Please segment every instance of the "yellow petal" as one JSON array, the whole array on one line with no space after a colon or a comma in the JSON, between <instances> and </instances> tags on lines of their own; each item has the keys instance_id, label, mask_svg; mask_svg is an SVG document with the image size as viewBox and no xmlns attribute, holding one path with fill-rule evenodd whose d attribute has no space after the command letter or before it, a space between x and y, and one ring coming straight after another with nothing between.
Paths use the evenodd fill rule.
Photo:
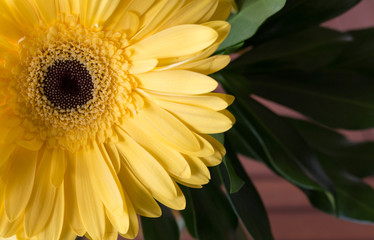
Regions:
<instances>
[{"instance_id":1,"label":"yellow petal","mask_svg":"<svg viewBox=\"0 0 374 240\"><path fill-rule=\"evenodd\" d=\"M181 190L178 185L174 182L173 182L175 187L177 191L177 197L172 199L169 199L155 193L153 194L156 199L164 205L170 208L177 210L182 210L184 209L186 205L186 201L182 191Z\"/></svg>"},{"instance_id":2,"label":"yellow petal","mask_svg":"<svg viewBox=\"0 0 374 240\"><path fill-rule=\"evenodd\" d=\"M231 128L233 124L233 121L223 113L211 110L193 106L182 104L163 101L157 101L158 104L163 108L171 112L186 124L196 131L196 132L209 134L225 132Z\"/></svg>"},{"instance_id":3,"label":"yellow petal","mask_svg":"<svg viewBox=\"0 0 374 240\"><path fill-rule=\"evenodd\" d=\"M126 203L125 205L124 195L122 191L122 186L120 182L112 164L109 156L107 153L103 144L102 143L99 147L101 153L104 158L107 165L112 175L118 190L121 196L120 196L122 200L122 204L123 204L121 209L110 209L106 208L105 210L106 214L116 231L117 232L124 233L128 231L129 225L129 218L128 211Z\"/></svg>"},{"instance_id":4,"label":"yellow petal","mask_svg":"<svg viewBox=\"0 0 374 240\"><path fill-rule=\"evenodd\" d=\"M18 232L16 236L17 240L30 240L28 239L27 239L23 231L19 231L21 232Z\"/></svg>"},{"instance_id":5,"label":"yellow petal","mask_svg":"<svg viewBox=\"0 0 374 240\"><path fill-rule=\"evenodd\" d=\"M72 13L70 3L70 1L62 0L57 0L56 6L58 7L58 11L61 13L69 14Z\"/></svg>"},{"instance_id":6,"label":"yellow petal","mask_svg":"<svg viewBox=\"0 0 374 240\"><path fill-rule=\"evenodd\" d=\"M103 240L117 240L118 238L118 232L106 232L104 237Z\"/></svg>"},{"instance_id":7,"label":"yellow petal","mask_svg":"<svg viewBox=\"0 0 374 240\"><path fill-rule=\"evenodd\" d=\"M22 37L27 34L27 29L38 24L39 20L36 13L33 8L30 2L26 1L9 0L7 1L0 1L0 8L2 11L0 25L0 32L6 33L5 37L12 40L13 43L17 42Z\"/></svg>"},{"instance_id":8,"label":"yellow petal","mask_svg":"<svg viewBox=\"0 0 374 240\"><path fill-rule=\"evenodd\" d=\"M113 142L112 142L105 144L105 149L112 163L114 168L117 173L120 171L121 164L120 161L120 157L117 149Z\"/></svg>"},{"instance_id":9,"label":"yellow petal","mask_svg":"<svg viewBox=\"0 0 374 240\"><path fill-rule=\"evenodd\" d=\"M81 22L85 27L89 27L95 25L95 24L100 25L102 25L110 16L113 12L117 6L119 2L119 0L80 0L80 16Z\"/></svg>"},{"instance_id":10,"label":"yellow petal","mask_svg":"<svg viewBox=\"0 0 374 240\"><path fill-rule=\"evenodd\" d=\"M210 46L198 54L195 55L190 57L187 61L176 63L170 66L165 66L161 69L175 68L179 67L179 66L187 63L191 63L208 58L210 56L217 50L219 46L226 38L230 31L231 27L229 23L225 21L213 21L209 22L206 22L201 25L209 27L213 29L218 33L218 37L215 42L215 43Z\"/></svg>"},{"instance_id":11,"label":"yellow petal","mask_svg":"<svg viewBox=\"0 0 374 240\"><path fill-rule=\"evenodd\" d=\"M191 173L188 164L180 153L163 144L159 142L157 138L148 133L144 128L140 128L135 124L131 121L127 121L122 127L128 134L157 160L162 166L166 170L171 173L185 177L189 177Z\"/></svg>"},{"instance_id":12,"label":"yellow petal","mask_svg":"<svg viewBox=\"0 0 374 240\"><path fill-rule=\"evenodd\" d=\"M192 24L200 22L201 20L206 18L210 18L214 12L218 4L218 0L193 0L187 4L181 9L171 18L165 23L162 26L163 29L174 26L184 24Z\"/></svg>"},{"instance_id":13,"label":"yellow petal","mask_svg":"<svg viewBox=\"0 0 374 240\"><path fill-rule=\"evenodd\" d=\"M124 13L128 11L128 8L131 3L135 1L136 0L129 0L127 1L119 1L118 5L117 6L113 12L105 22L103 25L104 29L109 30L117 23L119 19Z\"/></svg>"},{"instance_id":14,"label":"yellow petal","mask_svg":"<svg viewBox=\"0 0 374 240\"><path fill-rule=\"evenodd\" d=\"M33 0L34 2L34 7L35 5L41 17L46 23L50 23L50 24L56 21L57 15L57 10L56 1L54 0L53 1L49 0Z\"/></svg>"},{"instance_id":15,"label":"yellow petal","mask_svg":"<svg viewBox=\"0 0 374 240\"><path fill-rule=\"evenodd\" d=\"M150 217L159 217L161 214L161 210L159 206L150 193L144 186L134 175L125 165L123 165L119 174L119 178L122 184L125 189L125 191L130 193L129 197L134 206L137 213L143 216Z\"/></svg>"},{"instance_id":16,"label":"yellow petal","mask_svg":"<svg viewBox=\"0 0 374 240\"><path fill-rule=\"evenodd\" d=\"M162 24L162 22L174 15L175 15L178 9L183 6L185 0L159 0L142 16L141 23L141 29L137 33L130 41L138 41L153 33L158 32Z\"/></svg>"},{"instance_id":17,"label":"yellow petal","mask_svg":"<svg viewBox=\"0 0 374 240\"><path fill-rule=\"evenodd\" d=\"M212 145L215 150L214 154L210 156L204 157L200 157L200 158L204 163L206 165L210 167L211 166L215 166L221 163L222 160L226 153L226 151L223 145L217 140L216 139L209 135L203 135L204 138Z\"/></svg>"},{"instance_id":18,"label":"yellow petal","mask_svg":"<svg viewBox=\"0 0 374 240\"><path fill-rule=\"evenodd\" d=\"M210 156L214 154L214 149L210 143L205 139L198 134L195 134L196 137L199 141L201 148L201 150L195 155L191 155L194 156Z\"/></svg>"},{"instance_id":19,"label":"yellow petal","mask_svg":"<svg viewBox=\"0 0 374 240\"><path fill-rule=\"evenodd\" d=\"M197 185L191 184L184 182L183 183L179 181L179 183L187 187L191 188L200 189L204 187L201 185Z\"/></svg>"},{"instance_id":20,"label":"yellow petal","mask_svg":"<svg viewBox=\"0 0 374 240\"><path fill-rule=\"evenodd\" d=\"M6 238L16 234L18 232L22 230L23 226L23 221L24 221L23 217L20 217L16 220L12 222L9 222L8 218L6 216L4 206L4 198L1 198L0 201L0 236L2 236ZM4 191L4 185L1 181L0 186L0 194L3 195Z\"/></svg>"},{"instance_id":21,"label":"yellow petal","mask_svg":"<svg viewBox=\"0 0 374 240\"><path fill-rule=\"evenodd\" d=\"M104 238L101 240L117 240L118 238L118 232L115 227L111 224L111 221L107 218L106 217L106 222L105 233Z\"/></svg>"},{"instance_id":22,"label":"yellow petal","mask_svg":"<svg viewBox=\"0 0 374 240\"><path fill-rule=\"evenodd\" d=\"M145 60L141 60L132 62L129 71L132 74L137 74L144 73L148 72L152 70L156 67L158 63L157 59L149 59Z\"/></svg>"},{"instance_id":23,"label":"yellow petal","mask_svg":"<svg viewBox=\"0 0 374 240\"><path fill-rule=\"evenodd\" d=\"M130 224L128 232L125 234L121 234L121 236L122 236L129 239L134 239L138 234L139 227L138 220L137 216L132 203L129 199L128 195L125 191L124 193L126 201L126 205L128 206L128 210L130 219Z\"/></svg>"},{"instance_id":24,"label":"yellow petal","mask_svg":"<svg viewBox=\"0 0 374 240\"><path fill-rule=\"evenodd\" d=\"M215 42L214 44L213 44L202 53L199 57L201 59L205 58L213 54L217 49L220 44L225 40L229 33L231 28L231 26L228 22L224 21L213 21L205 23L204 23L201 25L209 27L213 29L218 33L218 37Z\"/></svg>"},{"instance_id":25,"label":"yellow petal","mask_svg":"<svg viewBox=\"0 0 374 240\"><path fill-rule=\"evenodd\" d=\"M204 23L210 20L215 13L219 4L219 0L213 2L216 3L211 7L207 13L200 19L199 23Z\"/></svg>"},{"instance_id":26,"label":"yellow petal","mask_svg":"<svg viewBox=\"0 0 374 240\"><path fill-rule=\"evenodd\" d=\"M76 170L75 177L76 187L77 201L78 207L82 222L89 235L91 236L93 240L100 240L104 237L105 231L105 216L104 207L99 195L96 190L96 186L93 185L92 178L94 173L90 173L91 169L87 169L87 165L90 165L92 161L97 161L93 150L91 149L88 154L82 150L76 153Z\"/></svg>"},{"instance_id":27,"label":"yellow petal","mask_svg":"<svg viewBox=\"0 0 374 240\"><path fill-rule=\"evenodd\" d=\"M117 127L116 130L117 134L121 137L120 142L116 144L118 150L123 158L123 160L126 164L136 176L150 191L155 192L168 198L174 198L176 195L176 191L174 187L173 183L167 172L163 168L154 157L153 157L143 148L130 137L121 128Z\"/></svg>"},{"instance_id":28,"label":"yellow petal","mask_svg":"<svg viewBox=\"0 0 374 240\"><path fill-rule=\"evenodd\" d=\"M119 189L115 179L117 176L110 171L109 167L106 162L105 157L101 153L98 146L93 143L93 147L85 150L79 151L77 162L77 173L82 175L88 178L88 180L95 189L95 191L100 198L107 209L111 212L118 212L122 213L124 211L123 206L122 196ZM82 172L86 172L83 174Z\"/></svg>"},{"instance_id":29,"label":"yellow petal","mask_svg":"<svg viewBox=\"0 0 374 240\"><path fill-rule=\"evenodd\" d=\"M3 38L12 43L15 44L22 38L25 36L24 32L20 28L16 26L14 22L7 19L3 16L0 16L0 37Z\"/></svg>"},{"instance_id":30,"label":"yellow petal","mask_svg":"<svg viewBox=\"0 0 374 240\"><path fill-rule=\"evenodd\" d=\"M5 114L1 115L0 122L0 126L10 128L18 127L22 122L22 120L16 116L12 114L8 113L3 113Z\"/></svg>"},{"instance_id":31,"label":"yellow petal","mask_svg":"<svg viewBox=\"0 0 374 240\"><path fill-rule=\"evenodd\" d=\"M214 14L214 15L209 19L213 21L216 20L226 20L229 16L231 12L232 6L230 2L230 1L226 0L220 0L216 10ZM231 2L235 3L235 1L231 1Z\"/></svg>"},{"instance_id":32,"label":"yellow petal","mask_svg":"<svg viewBox=\"0 0 374 240\"><path fill-rule=\"evenodd\" d=\"M220 113L225 115L225 116L231 120L231 121L233 125L236 121L235 117L233 116L231 112L230 112L226 109L219 111Z\"/></svg>"},{"instance_id":33,"label":"yellow petal","mask_svg":"<svg viewBox=\"0 0 374 240\"><path fill-rule=\"evenodd\" d=\"M153 99L160 100L171 102L180 103L195 106L202 107L217 111L222 110L226 108L231 105L234 100L233 96L227 94L217 93L210 93L199 95L182 95L166 94L147 92Z\"/></svg>"},{"instance_id":34,"label":"yellow petal","mask_svg":"<svg viewBox=\"0 0 374 240\"><path fill-rule=\"evenodd\" d=\"M17 145L32 151L37 151L41 148L44 143L45 142L41 140L36 138L32 138L34 139L26 140L22 139L22 140L17 141Z\"/></svg>"},{"instance_id":35,"label":"yellow petal","mask_svg":"<svg viewBox=\"0 0 374 240\"><path fill-rule=\"evenodd\" d=\"M203 74L208 75L218 71L222 69L230 63L230 56L226 55L217 55L209 58L189 63L183 64L177 67L177 69L185 69L191 71L197 72Z\"/></svg>"},{"instance_id":36,"label":"yellow petal","mask_svg":"<svg viewBox=\"0 0 374 240\"><path fill-rule=\"evenodd\" d=\"M35 178L35 183L30 200L26 209L25 216L25 230L26 236L30 237L30 238L42 231L48 221L52 211L55 200L56 189L49 180L50 180L51 168L51 162L56 160L52 158L52 150L46 150L43 155L38 166Z\"/></svg>"},{"instance_id":37,"label":"yellow petal","mask_svg":"<svg viewBox=\"0 0 374 240\"><path fill-rule=\"evenodd\" d=\"M189 156L185 155L185 157L189 164L191 169L191 177L187 179L183 179L178 176L172 176L179 182L183 184L187 183L188 184L197 185L201 185L206 184L209 182L210 178L210 174L209 170L201 160L197 157Z\"/></svg>"},{"instance_id":38,"label":"yellow petal","mask_svg":"<svg viewBox=\"0 0 374 240\"><path fill-rule=\"evenodd\" d=\"M215 42L218 36L217 32L212 29L212 28L199 25L178 25L180 26L173 27L160 32L153 35L129 47L129 51L133 51L132 59L136 60L154 58L168 58L179 57L185 55L189 55L200 51L208 47Z\"/></svg>"},{"instance_id":39,"label":"yellow petal","mask_svg":"<svg viewBox=\"0 0 374 240\"><path fill-rule=\"evenodd\" d=\"M24 130L22 127L16 126L15 127L2 129L2 131L0 134L0 142L3 143L9 144L18 142L19 141L23 138L24 134ZM2 126L4 126L3 124Z\"/></svg>"},{"instance_id":40,"label":"yellow petal","mask_svg":"<svg viewBox=\"0 0 374 240\"><path fill-rule=\"evenodd\" d=\"M0 37L0 52L7 52L7 53L15 51L15 46L14 46L6 40Z\"/></svg>"},{"instance_id":41,"label":"yellow petal","mask_svg":"<svg viewBox=\"0 0 374 240\"><path fill-rule=\"evenodd\" d=\"M79 16L80 12L80 1L74 0L70 0L71 13L76 14L74 15Z\"/></svg>"},{"instance_id":42,"label":"yellow petal","mask_svg":"<svg viewBox=\"0 0 374 240\"><path fill-rule=\"evenodd\" d=\"M12 158L12 163L7 177L5 193L5 209L6 215L10 221L14 221L16 219L21 215L29 201L33 187L34 183L36 165L38 152L31 151L21 148L17 148L14 152Z\"/></svg>"},{"instance_id":43,"label":"yellow petal","mask_svg":"<svg viewBox=\"0 0 374 240\"><path fill-rule=\"evenodd\" d=\"M0 209L0 235L6 238L12 236L21 231L23 231L23 226L24 218L22 217L20 217L16 220L12 222L9 222L4 211L4 201L2 201Z\"/></svg>"},{"instance_id":44,"label":"yellow petal","mask_svg":"<svg viewBox=\"0 0 374 240\"><path fill-rule=\"evenodd\" d=\"M142 108L142 112L130 118L125 119L124 123L127 121L131 121L139 127L137 128L143 128L158 139L168 145L180 152L198 152L200 149L200 145L198 141L192 132L182 123L172 115L158 106L153 103L149 103Z\"/></svg>"},{"instance_id":45,"label":"yellow petal","mask_svg":"<svg viewBox=\"0 0 374 240\"><path fill-rule=\"evenodd\" d=\"M67 165L67 154L65 150L59 149L54 149L52 153L51 173L50 178L51 182L55 187L59 187L63 181L64 179L66 169Z\"/></svg>"},{"instance_id":46,"label":"yellow petal","mask_svg":"<svg viewBox=\"0 0 374 240\"><path fill-rule=\"evenodd\" d=\"M68 227L72 229L75 234L79 236L83 236L86 232L86 230L82 222L80 212L79 214L76 191L76 181L75 179L77 174L75 168L75 159L72 154L68 154L68 166L64 183L65 200L66 208L66 220L69 225Z\"/></svg>"},{"instance_id":47,"label":"yellow petal","mask_svg":"<svg viewBox=\"0 0 374 240\"><path fill-rule=\"evenodd\" d=\"M124 31L126 34L128 38L130 38L138 31L139 27L139 19L138 15L132 12L124 12L120 18L118 20L112 27L112 30L115 31Z\"/></svg>"},{"instance_id":48,"label":"yellow petal","mask_svg":"<svg viewBox=\"0 0 374 240\"><path fill-rule=\"evenodd\" d=\"M156 0L130 0L131 3L129 4L128 11L132 11L137 13L138 15L142 15L154 4Z\"/></svg>"},{"instance_id":49,"label":"yellow petal","mask_svg":"<svg viewBox=\"0 0 374 240\"><path fill-rule=\"evenodd\" d=\"M124 204L124 211L122 214L116 213L114 214L106 210L106 214L110 222L112 227L116 230L116 234L118 237L118 232L122 233L126 233L128 231L130 223L129 221L129 217L128 213L127 206L128 205ZM106 234L108 233L108 229L106 226Z\"/></svg>"},{"instance_id":50,"label":"yellow petal","mask_svg":"<svg viewBox=\"0 0 374 240\"><path fill-rule=\"evenodd\" d=\"M65 240L65 239L69 240L71 239L75 239L77 235L74 232L70 226L70 223L65 219L61 233L60 238L60 240ZM65 206L67 212L68 211L69 211L66 207Z\"/></svg>"},{"instance_id":51,"label":"yellow petal","mask_svg":"<svg viewBox=\"0 0 374 240\"><path fill-rule=\"evenodd\" d=\"M194 54L187 56L178 56L180 57L159 60L159 68L156 70L176 69L183 68L183 65L205 59L212 55L216 51L218 47L224 40L230 32L230 24L224 21L211 21L213 22L208 22L201 25L209 27L213 29L218 33L218 37L214 43L210 46L203 50Z\"/></svg>"},{"instance_id":52,"label":"yellow petal","mask_svg":"<svg viewBox=\"0 0 374 240\"><path fill-rule=\"evenodd\" d=\"M118 5L110 16L105 22L103 25L104 29L109 30L113 28L113 27L118 21L124 13L128 12L128 9L130 5L134 2L139 2L134 0L129 0L127 1L119 1Z\"/></svg>"},{"instance_id":53,"label":"yellow petal","mask_svg":"<svg viewBox=\"0 0 374 240\"><path fill-rule=\"evenodd\" d=\"M58 188L56 198L54 205L53 211L48 223L45 229L39 234L38 239L41 240L59 240L61 235L62 227L63 229L64 217L64 186L62 185Z\"/></svg>"},{"instance_id":54,"label":"yellow petal","mask_svg":"<svg viewBox=\"0 0 374 240\"><path fill-rule=\"evenodd\" d=\"M38 18L37 14L34 10L33 5L35 4L31 4L30 1L10 0L6 0L8 1L2 1L1 5L4 7L7 5L8 11L1 12L3 13L1 14L8 15L6 12L9 12L9 16L13 16L11 17L21 26L33 25L38 23Z\"/></svg>"},{"instance_id":55,"label":"yellow petal","mask_svg":"<svg viewBox=\"0 0 374 240\"><path fill-rule=\"evenodd\" d=\"M159 92L179 94L201 94L209 92L215 90L218 84L214 79L205 75L197 73L191 71L181 70L164 70L166 71L143 73L145 74L137 74L136 77L140 80L141 84L140 87L149 90Z\"/></svg>"},{"instance_id":56,"label":"yellow petal","mask_svg":"<svg viewBox=\"0 0 374 240\"><path fill-rule=\"evenodd\" d=\"M3 166L5 162L9 159L11 155L14 151L16 147L16 145L14 144L5 144L1 143L0 146L0 153L1 151L0 158L0 166Z\"/></svg>"}]
</instances>

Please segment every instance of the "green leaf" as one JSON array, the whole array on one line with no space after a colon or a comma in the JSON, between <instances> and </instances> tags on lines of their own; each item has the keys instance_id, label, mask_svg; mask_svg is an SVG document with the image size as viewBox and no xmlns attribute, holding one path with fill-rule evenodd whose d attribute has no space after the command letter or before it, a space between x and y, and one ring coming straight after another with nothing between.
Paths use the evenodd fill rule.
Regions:
<instances>
[{"instance_id":1,"label":"green leaf","mask_svg":"<svg viewBox=\"0 0 374 240\"><path fill-rule=\"evenodd\" d=\"M230 181L230 193L234 193L239 191L244 184L244 182L236 173L233 167L231 162L225 156L223 159L223 162L226 168L229 175ZM222 144L224 145L224 134L223 133L219 134L211 135L214 137Z\"/></svg>"},{"instance_id":2,"label":"green leaf","mask_svg":"<svg viewBox=\"0 0 374 240\"><path fill-rule=\"evenodd\" d=\"M186 227L192 237L196 238L197 237L196 232L196 216L195 209L193 203L192 197L189 188L182 185L180 187L183 192L186 199L186 208L180 212L183 218L186 225Z\"/></svg>"},{"instance_id":3,"label":"green leaf","mask_svg":"<svg viewBox=\"0 0 374 240\"><path fill-rule=\"evenodd\" d=\"M336 213L336 203L332 193L328 192L324 192L312 190L305 189L301 189L307 196L311 204L316 208L329 214L336 216L335 211Z\"/></svg>"},{"instance_id":4,"label":"green leaf","mask_svg":"<svg viewBox=\"0 0 374 240\"><path fill-rule=\"evenodd\" d=\"M374 126L374 81L373 77L374 71L372 67L374 63L374 40L372 36L374 29L355 31L349 35L322 28L314 28L266 43L255 47L232 65L227 71L244 72L248 80L245 86L246 94L255 94L287 106L321 123L334 128L355 129L369 128Z\"/></svg>"},{"instance_id":5,"label":"green leaf","mask_svg":"<svg viewBox=\"0 0 374 240\"><path fill-rule=\"evenodd\" d=\"M250 144L248 144L246 143L250 141L248 139L242 136L241 132L236 128L232 128L229 132L226 133L228 137L232 143L234 145L237 152L250 158L256 160L260 160L261 158L257 153L253 146Z\"/></svg>"},{"instance_id":6,"label":"green leaf","mask_svg":"<svg viewBox=\"0 0 374 240\"><path fill-rule=\"evenodd\" d=\"M234 193L238 192L242 188L245 183L237 174L230 160L226 156L223 161L229 176L230 182L230 189L228 190L231 194Z\"/></svg>"},{"instance_id":7,"label":"green leaf","mask_svg":"<svg viewBox=\"0 0 374 240\"><path fill-rule=\"evenodd\" d=\"M351 141L341 134L333 130L310 122L298 120L290 119L288 120L297 128L301 135L305 138L309 145L330 159L333 160L351 174L361 178L374 175L374 142L361 142L359 143Z\"/></svg>"},{"instance_id":8,"label":"green leaf","mask_svg":"<svg viewBox=\"0 0 374 240\"><path fill-rule=\"evenodd\" d=\"M374 80L366 76L347 72L335 72L329 71L308 73L296 71L286 71L273 73L253 75L247 75L251 93L255 94L291 108L323 124L333 128L354 129L362 129L374 127Z\"/></svg>"},{"instance_id":9,"label":"green leaf","mask_svg":"<svg viewBox=\"0 0 374 240\"><path fill-rule=\"evenodd\" d=\"M329 181L324 174L314 154L309 148L305 141L290 124L251 98L240 94L243 91L239 84L230 84L236 81L240 81L238 76L224 74L223 83L225 89L230 93L238 93L236 102L232 105L231 110L237 118L235 126L242 135L246 137L250 136L251 141L248 145L257 140L257 146L262 147L258 152L264 162L279 174L296 185L309 189L323 190L324 187L329 187Z\"/></svg>"},{"instance_id":10,"label":"green leaf","mask_svg":"<svg viewBox=\"0 0 374 240\"><path fill-rule=\"evenodd\" d=\"M222 144L224 144L224 140L225 136L224 138L224 133L220 133L218 134L211 134L211 136L215 138L217 140Z\"/></svg>"},{"instance_id":11,"label":"green leaf","mask_svg":"<svg viewBox=\"0 0 374 240\"><path fill-rule=\"evenodd\" d=\"M234 233L238 223L236 216L232 209L230 204L221 189L219 185L214 182L214 177L212 181L201 189L190 189L196 216L196 232L199 240L226 240L233 239Z\"/></svg>"},{"instance_id":12,"label":"green leaf","mask_svg":"<svg viewBox=\"0 0 374 240\"><path fill-rule=\"evenodd\" d=\"M330 64L335 61L343 51L352 42L353 37L348 34L321 27L314 28L272 40L256 46L229 65L228 69L247 73L258 72L273 72L279 70L297 70L310 71L322 68Z\"/></svg>"},{"instance_id":13,"label":"green leaf","mask_svg":"<svg viewBox=\"0 0 374 240\"><path fill-rule=\"evenodd\" d=\"M332 68L337 69L344 72L349 71L354 71L359 73L368 75L372 77L374 76L374 67L373 69L374 61L374 28L370 28L368 29L364 29L347 32L352 36L354 41L350 42L343 53L335 62Z\"/></svg>"},{"instance_id":14,"label":"green leaf","mask_svg":"<svg viewBox=\"0 0 374 240\"><path fill-rule=\"evenodd\" d=\"M338 217L357 221L374 223L374 191L372 187L365 183L360 179L352 175L346 171L334 162L327 157L320 155L319 157L324 168L328 175L335 185L336 191L335 199L336 203L336 211L335 213Z\"/></svg>"},{"instance_id":15,"label":"green leaf","mask_svg":"<svg viewBox=\"0 0 374 240\"><path fill-rule=\"evenodd\" d=\"M229 142L225 141L227 142L226 146L227 152L226 160L230 162L233 169L244 182L245 183L238 192L232 193L227 194L232 207L237 215L241 220L246 229L250 233L254 240L272 240L273 238L271 231L270 225L265 208L259 195L256 189L248 175L246 173L238 159ZM220 168L220 172L223 179L224 185L228 193L229 189L230 184L228 170L227 172L221 164Z\"/></svg>"},{"instance_id":16,"label":"green leaf","mask_svg":"<svg viewBox=\"0 0 374 240\"><path fill-rule=\"evenodd\" d=\"M178 226L172 213L170 209L161 205L162 211L162 216L158 218L153 218L141 217L141 220L144 240L179 240L179 231Z\"/></svg>"},{"instance_id":17,"label":"green leaf","mask_svg":"<svg viewBox=\"0 0 374 240\"><path fill-rule=\"evenodd\" d=\"M261 24L269 17L281 9L285 5L285 0L243 0L240 6L240 11L229 19L229 21L232 27L230 33L223 43L220 46L218 50L219 51L224 49L235 45L253 36Z\"/></svg>"},{"instance_id":18,"label":"green leaf","mask_svg":"<svg viewBox=\"0 0 374 240\"><path fill-rule=\"evenodd\" d=\"M256 35L251 38L249 44L257 44L262 42L306 29L314 26L318 26L322 23L339 15L345 12L360 2L359 0L307 0L287 0L285 7L266 21L257 32Z\"/></svg>"},{"instance_id":19,"label":"green leaf","mask_svg":"<svg viewBox=\"0 0 374 240\"><path fill-rule=\"evenodd\" d=\"M269 168L276 172L277 171L273 168L268 160L269 156L269 152L260 134L255 127L251 121L247 120L245 115L242 112L238 111L235 114L236 119L241 121L236 121L234 126L227 134L230 138L237 148L242 149L241 153L247 156L266 163ZM230 91L237 98L236 103L238 99L246 99L249 95L248 93L249 85L245 78L240 75L232 75L227 81L222 74L215 73L214 78L216 79L225 86L225 85L229 84L230 88L227 88L226 91Z\"/></svg>"},{"instance_id":20,"label":"green leaf","mask_svg":"<svg viewBox=\"0 0 374 240\"><path fill-rule=\"evenodd\" d=\"M228 47L223 50L217 51L218 55L219 54L229 55L229 54L237 52L237 51L243 47L245 42L243 41L241 42L240 42L232 46Z\"/></svg>"},{"instance_id":21,"label":"green leaf","mask_svg":"<svg viewBox=\"0 0 374 240\"><path fill-rule=\"evenodd\" d=\"M374 198L374 191L370 186L359 178L373 174L374 166L373 162L374 152L374 143L370 142L362 143L354 143L335 131L306 121L290 119L289 120L298 130L311 146L317 153L324 170L334 185L334 191L329 194L313 191L305 191L311 202L314 206L326 212L341 218L365 222L374 222L374 208L373 204Z\"/></svg>"},{"instance_id":22,"label":"green leaf","mask_svg":"<svg viewBox=\"0 0 374 240\"><path fill-rule=\"evenodd\" d=\"M236 230L234 238L234 240L247 240L249 239L248 236L247 230L241 225L240 224Z\"/></svg>"}]
</instances>

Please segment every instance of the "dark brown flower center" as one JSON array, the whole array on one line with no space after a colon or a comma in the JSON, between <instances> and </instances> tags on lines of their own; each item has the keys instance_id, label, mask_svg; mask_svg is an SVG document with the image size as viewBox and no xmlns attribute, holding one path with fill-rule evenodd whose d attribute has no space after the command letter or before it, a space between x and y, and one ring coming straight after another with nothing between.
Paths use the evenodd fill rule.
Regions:
<instances>
[{"instance_id":1,"label":"dark brown flower center","mask_svg":"<svg viewBox=\"0 0 374 240\"><path fill-rule=\"evenodd\" d=\"M94 86L91 75L84 65L78 61L72 60L65 60L63 61L57 61L52 65L48 69L42 85L44 94L47 98L55 107L59 107L62 109L74 109L85 104L93 98L93 92Z\"/></svg>"}]
</instances>

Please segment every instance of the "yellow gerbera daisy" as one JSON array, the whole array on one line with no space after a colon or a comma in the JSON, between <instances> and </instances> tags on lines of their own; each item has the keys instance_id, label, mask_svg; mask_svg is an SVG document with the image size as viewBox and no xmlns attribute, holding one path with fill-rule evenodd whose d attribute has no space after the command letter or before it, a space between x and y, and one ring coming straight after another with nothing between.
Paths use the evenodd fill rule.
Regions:
<instances>
[{"instance_id":1,"label":"yellow gerbera daisy","mask_svg":"<svg viewBox=\"0 0 374 240\"><path fill-rule=\"evenodd\" d=\"M6 0L0 0L0 177L0 191L2 195L0 207L0 237L8 237L17 234L18 239L43 239L47 240L70 239L87 234L93 239L115 239L119 233L128 238L134 238L138 231L137 214L149 217L160 217L161 211L156 200L173 209L184 209L185 199L176 182L191 187L200 187L208 182L210 177L207 167L219 164L225 151L222 145L209 135L226 131L232 126L234 119L225 108L233 101L233 97L224 94L212 93L218 83L207 75L219 70L229 63L229 56L211 56L228 34L230 27L225 20L230 13L229 0Z\"/></svg>"}]
</instances>

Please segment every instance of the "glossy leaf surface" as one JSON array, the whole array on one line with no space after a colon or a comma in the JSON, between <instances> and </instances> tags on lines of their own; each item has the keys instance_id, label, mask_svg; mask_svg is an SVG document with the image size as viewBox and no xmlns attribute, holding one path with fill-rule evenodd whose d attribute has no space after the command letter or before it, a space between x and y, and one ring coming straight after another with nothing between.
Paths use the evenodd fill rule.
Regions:
<instances>
[{"instance_id":1,"label":"glossy leaf surface","mask_svg":"<svg viewBox=\"0 0 374 240\"><path fill-rule=\"evenodd\" d=\"M233 15L229 20L231 27L231 31L229 35L225 40L220 46L218 50L219 51L224 49L235 45L249 38L254 35L257 30L264 21L283 7L285 3L285 0L243 0L239 5L240 10L237 14Z\"/></svg>"},{"instance_id":2,"label":"glossy leaf surface","mask_svg":"<svg viewBox=\"0 0 374 240\"><path fill-rule=\"evenodd\" d=\"M353 7L361 1L359 0L312 0L314 1L306 0L287 0L285 7L266 21L261 27L253 38L250 39L250 44L257 44L272 39L296 32L319 25L328 20L338 16Z\"/></svg>"},{"instance_id":3,"label":"glossy leaf surface","mask_svg":"<svg viewBox=\"0 0 374 240\"><path fill-rule=\"evenodd\" d=\"M227 169L225 169L221 164L220 170L224 183L227 192L227 195L233 208L247 230L255 240L272 240L273 238L268 217L265 208L259 195L256 189L251 180L243 168L234 151L229 142L227 142L226 146L227 152L226 161L230 163L233 169L242 180L243 178L244 184L240 189L240 190L234 193L229 193L230 187L230 182Z\"/></svg>"}]
</instances>

